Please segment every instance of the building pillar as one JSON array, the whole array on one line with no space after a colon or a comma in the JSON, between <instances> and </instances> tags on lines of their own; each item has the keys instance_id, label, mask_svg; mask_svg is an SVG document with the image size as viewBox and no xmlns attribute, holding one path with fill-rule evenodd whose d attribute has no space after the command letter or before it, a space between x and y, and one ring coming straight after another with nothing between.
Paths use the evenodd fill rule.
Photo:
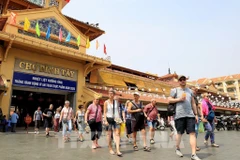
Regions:
<instances>
[{"instance_id":1,"label":"building pillar","mask_svg":"<svg viewBox=\"0 0 240 160\"><path fill-rule=\"evenodd\" d=\"M235 84L234 84L236 88L236 92L238 100L240 100L240 93L238 80L235 80Z\"/></svg>"},{"instance_id":2,"label":"building pillar","mask_svg":"<svg viewBox=\"0 0 240 160\"><path fill-rule=\"evenodd\" d=\"M223 88L224 93L228 93L227 90L227 84L224 82L222 82Z\"/></svg>"}]
</instances>

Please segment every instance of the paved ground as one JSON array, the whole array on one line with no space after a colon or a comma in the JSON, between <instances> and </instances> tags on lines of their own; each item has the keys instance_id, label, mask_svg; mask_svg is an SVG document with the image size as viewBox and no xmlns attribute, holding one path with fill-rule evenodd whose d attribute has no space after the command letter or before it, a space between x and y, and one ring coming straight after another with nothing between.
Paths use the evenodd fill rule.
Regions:
<instances>
[{"instance_id":1,"label":"paved ground","mask_svg":"<svg viewBox=\"0 0 240 160\"><path fill-rule=\"evenodd\" d=\"M128 144L124 138L122 143L121 150L123 154L123 158L115 156L109 154L106 143L106 136L102 136L100 143L103 148L95 150L90 149L91 143L89 140L89 135L85 135L86 141L84 142L76 142L76 132L72 133L72 138L71 142L64 144L60 134L54 136L52 132L52 137L46 138L43 131L38 135L31 133L27 134L22 131L15 134L9 133L0 133L0 160L29 160L42 159L46 160L50 159L67 160L86 160L84 159L93 160L102 160L109 159L113 160L124 159L128 160L143 159L156 159L179 160L177 159L185 160L189 160L190 155L190 151L188 139L188 136L185 135L182 143L183 150L184 158L179 158L175 155L174 151L174 147L175 141L168 138L168 131L160 132L159 130L156 135L156 144L152 146L152 151L149 153L143 151L139 141L139 146L140 150L135 153L132 149L132 145ZM202 159L207 160L240 160L240 132L232 131L220 131L215 133L216 135L217 142L220 146L220 148L207 147L203 144L203 140L204 134L200 133L198 141L199 145L202 149L198 154Z\"/></svg>"}]
</instances>

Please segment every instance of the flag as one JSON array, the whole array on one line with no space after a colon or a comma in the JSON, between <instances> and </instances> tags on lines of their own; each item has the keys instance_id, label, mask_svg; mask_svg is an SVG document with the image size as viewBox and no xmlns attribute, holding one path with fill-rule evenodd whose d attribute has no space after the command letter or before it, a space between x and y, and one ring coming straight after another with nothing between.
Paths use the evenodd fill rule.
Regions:
<instances>
[{"instance_id":1,"label":"flag","mask_svg":"<svg viewBox=\"0 0 240 160\"><path fill-rule=\"evenodd\" d=\"M46 39L49 39L51 34L51 26L49 24L46 35Z\"/></svg>"},{"instance_id":2,"label":"flag","mask_svg":"<svg viewBox=\"0 0 240 160\"><path fill-rule=\"evenodd\" d=\"M40 30L38 22L37 21L36 25L35 29L36 27L36 33L38 36L39 38L40 36Z\"/></svg>"},{"instance_id":3,"label":"flag","mask_svg":"<svg viewBox=\"0 0 240 160\"><path fill-rule=\"evenodd\" d=\"M62 39L62 31L60 27L59 32L59 40L61 43Z\"/></svg>"},{"instance_id":4,"label":"flag","mask_svg":"<svg viewBox=\"0 0 240 160\"><path fill-rule=\"evenodd\" d=\"M71 33L69 31L65 41L68 42L70 42L71 38Z\"/></svg>"},{"instance_id":5,"label":"flag","mask_svg":"<svg viewBox=\"0 0 240 160\"><path fill-rule=\"evenodd\" d=\"M81 41L80 34L77 38L77 45L80 46L80 39Z\"/></svg>"},{"instance_id":6,"label":"flag","mask_svg":"<svg viewBox=\"0 0 240 160\"><path fill-rule=\"evenodd\" d=\"M104 46L104 54L107 54L106 47L105 43Z\"/></svg>"},{"instance_id":7,"label":"flag","mask_svg":"<svg viewBox=\"0 0 240 160\"><path fill-rule=\"evenodd\" d=\"M86 44L86 48L90 48L90 43L89 38L88 36Z\"/></svg>"},{"instance_id":8,"label":"flag","mask_svg":"<svg viewBox=\"0 0 240 160\"><path fill-rule=\"evenodd\" d=\"M30 22L27 17L26 19L25 17L24 26L24 30L27 31L28 31L28 30L30 27Z\"/></svg>"},{"instance_id":9,"label":"flag","mask_svg":"<svg viewBox=\"0 0 240 160\"><path fill-rule=\"evenodd\" d=\"M98 40L96 40L96 50L98 50L99 46Z\"/></svg>"},{"instance_id":10,"label":"flag","mask_svg":"<svg viewBox=\"0 0 240 160\"><path fill-rule=\"evenodd\" d=\"M16 24L16 13L12 12L11 11L11 15L10 24Z\"/></svg>"}]
</instances>

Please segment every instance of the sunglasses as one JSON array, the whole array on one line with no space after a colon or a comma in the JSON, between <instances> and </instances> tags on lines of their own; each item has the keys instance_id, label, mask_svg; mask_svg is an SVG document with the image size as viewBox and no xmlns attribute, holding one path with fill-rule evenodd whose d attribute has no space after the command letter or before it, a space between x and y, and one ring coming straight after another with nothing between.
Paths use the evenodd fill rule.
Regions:
<instances>
[{"instance_id":1,"label":"sunglasses","mask_svg":"<svg viewBox=\"0 0 240 160\"><path fill-rule=\"evenodd\" d=\"M181 81L179 82L186 81L186 79L184 78L182 78L178 80Z\"/></svg>"}]
</instances>

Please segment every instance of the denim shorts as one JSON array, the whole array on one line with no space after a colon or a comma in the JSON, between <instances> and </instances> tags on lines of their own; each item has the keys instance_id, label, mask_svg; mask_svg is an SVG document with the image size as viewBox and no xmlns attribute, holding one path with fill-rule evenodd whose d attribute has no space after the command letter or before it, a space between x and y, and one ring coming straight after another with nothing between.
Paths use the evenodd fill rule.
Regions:
<instances>
[{"instance_id":1,"label":"denim shorts","mask_svg":"<svg viewBox=\"0 0 240 160\"><path fill-rule=\"evenodd\" d=\"M149 127L155 128L157 124L157 121L153 120L154 121L147 121L148 128Z\"/></svg>"},{"instance_id":2,"label":"denim shorts","mask_svg":"<svg viewBox=\"0 0 240 160\"><path fill-rule=\"evenodd\" d=\"M118 129L120 128L120 124L118 124L114 121L110 123L108 120L108 124L109 124L107 128L107 130L111 130Z\"/></svg>"}]
</instances>

